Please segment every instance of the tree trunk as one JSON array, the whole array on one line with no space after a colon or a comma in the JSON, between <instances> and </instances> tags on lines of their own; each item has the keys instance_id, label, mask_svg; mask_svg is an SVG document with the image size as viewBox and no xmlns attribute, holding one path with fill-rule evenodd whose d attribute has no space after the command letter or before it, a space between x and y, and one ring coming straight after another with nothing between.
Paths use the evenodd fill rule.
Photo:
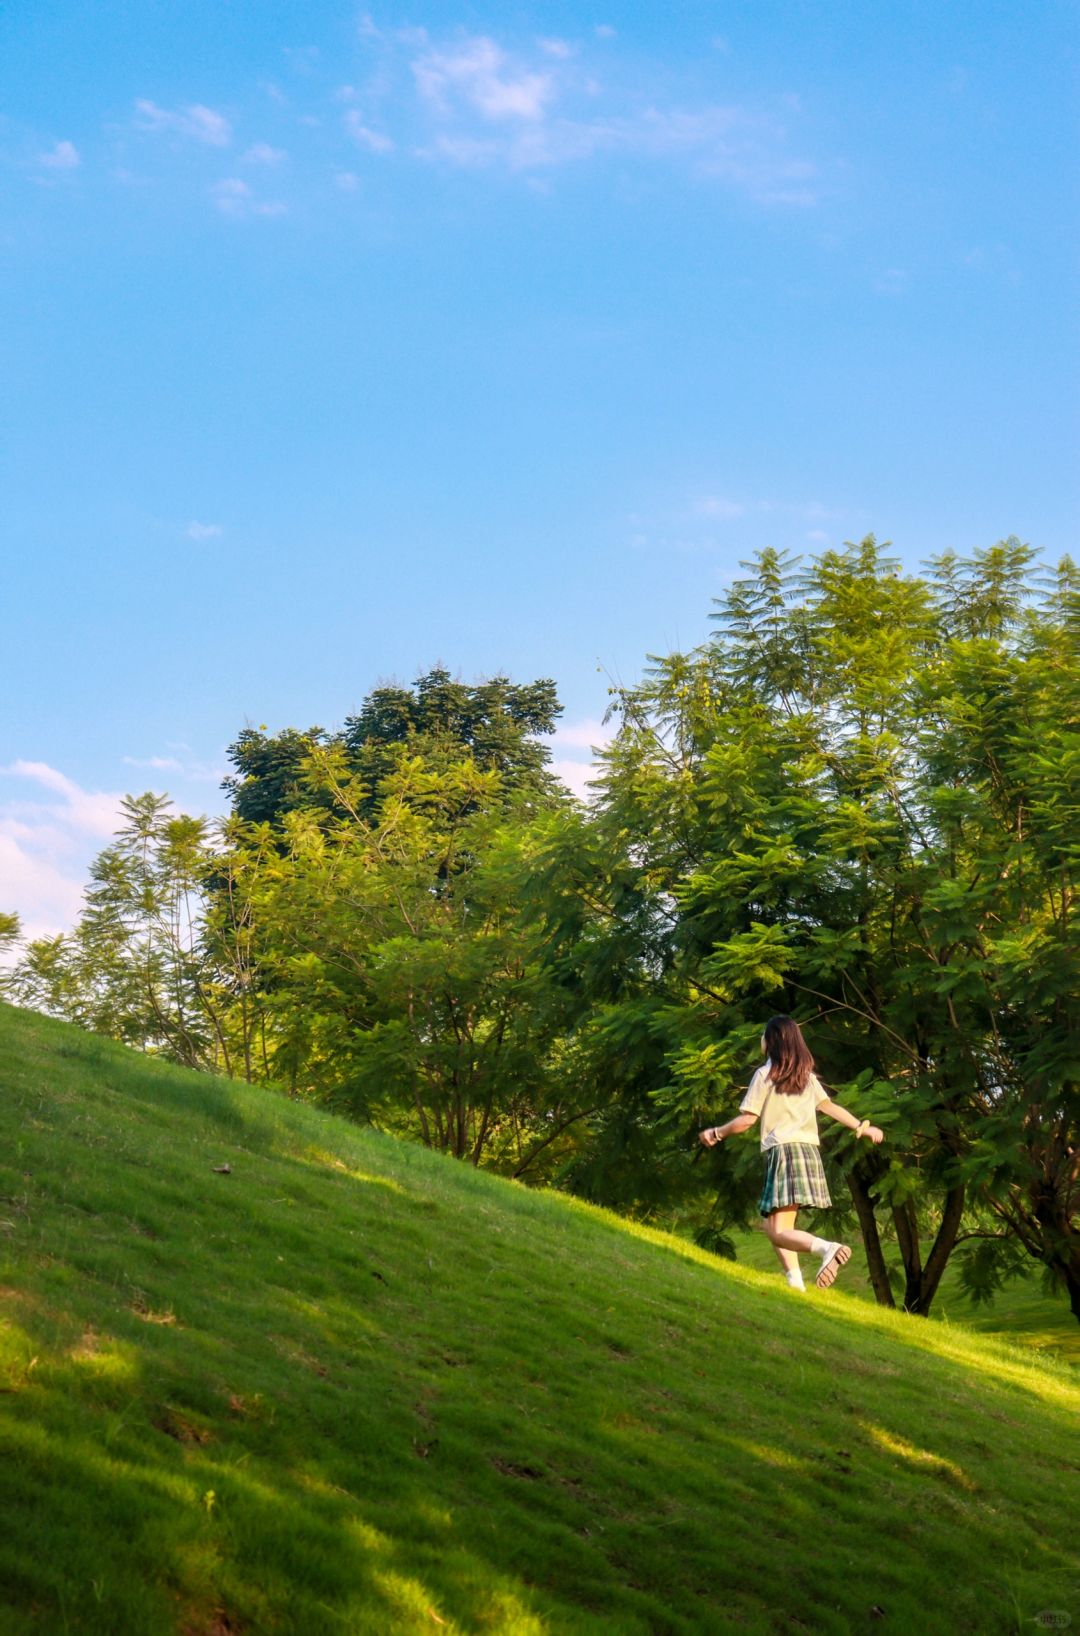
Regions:
<instances>
[{"instance_id":1,"label":"tree trunk","mask_svg":"<svg viewBox=\"0 0 1080 1636\"><path fill-rule=\"evenodd\" d=\"M1070 1309L1074 1317L1080 1322L1080 1264L1067 1266L1064 1270L1064 1277L1070 1301Z\"/></svg>"},{"instance_id":2,"label":"tree trunk","mask_svg":"<svg viewBox=\"0 0 1080 1636\"><path fill-rule=\"evenodd\" d=\"M927 1316L957 1237L961 1223L965 1200L964 1184L958 1184L947 1191L942 1219L927 1261L919 1276L917 1286L910 1301L905 1295L905 1309L915 1315Z\"/></svg>"},{"instance_id":3,"label":"tree trunk","mask_svg":"<svg viewBox=\"0 0 1080 1636\"><path fill-rule=\"evenodd\" d=\"M918 1232L918 1221L912 1201L908 1199L893 1208L893 1220L905 1274L904 1310L909 1312L916 1311L922 1289L923 1270Z\"/></svg>"},{"instance_id":4,"label":"tree trunk","mask_svg":"<svg viewBox=\"0 0 1080 1636\"><path fill-rule=\"evenodd\" d=\"M878 1304L888 1307L894 1307L895 1303L889 1282L874 1210L867 1182L854 1171L849 1176L848 1181L863 1237L870 1279Z\"/></svg>"}]
</instances>

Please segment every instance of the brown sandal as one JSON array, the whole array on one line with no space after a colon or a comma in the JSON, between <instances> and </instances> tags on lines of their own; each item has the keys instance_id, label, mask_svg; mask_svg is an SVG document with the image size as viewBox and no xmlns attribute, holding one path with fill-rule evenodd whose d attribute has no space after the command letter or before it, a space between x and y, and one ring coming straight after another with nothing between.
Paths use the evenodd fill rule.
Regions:
<instances>
[{"instance_id":1,"label":"brown sandal","mask_svg":"<svg viewBox=\"0 0 1080 1636\"><path fill-rule=\"evenodd\" d=\"M831 1287L835 1281L839 1271L851 1258L851 1249L846 1245L840 1243L830 1259L824 1263L815 1280L816 1286L823 1289Z\"/></svg>"}]
</instances>

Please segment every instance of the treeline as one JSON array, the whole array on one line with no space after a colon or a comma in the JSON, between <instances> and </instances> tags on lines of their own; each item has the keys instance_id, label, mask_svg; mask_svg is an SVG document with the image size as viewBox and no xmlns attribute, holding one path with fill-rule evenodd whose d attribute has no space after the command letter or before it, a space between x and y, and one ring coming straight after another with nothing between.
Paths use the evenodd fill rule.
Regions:
<instances>
[{"instance_id":1,"label":"treeline","mask_svg":"<svg viewBox=\"0 0 1080 1636\"><path fill-rule=\"evenodd\" d=\"M1034 1259L1080 1315L1080 1030L1076 890L1080 835L1080 586L1068 558L1050 573L1015 539L909 576L870 538L802 565L765 551L717 604L715 634L696 651L651 660L640 685L612 692L615 737L603 753L593 802L576 803L551 774L545 740L561 712L552 682L463 684L438 668L409 688L379 687L339 732L244 730L232 748L231 815L217 823L180 815L153 793L125 801L125 828L94 863L83 916L72 933L26 945L12 981L21 1001L190 1066L271 1083L471 1162L678 1225L723 1254L754 1211L760 1166L752 1141L691 1163L696 1129L732 1108L754 1064L763 1020L781 1010L803 1021L822 1076L844 1102L886 1128L886 1146L868 1152L843 1133L826 1148L838 1209L860 1223L878 1300L925 1314L954 1251L969 1289L985 1297Z\"/></svg>"}]
</instances>

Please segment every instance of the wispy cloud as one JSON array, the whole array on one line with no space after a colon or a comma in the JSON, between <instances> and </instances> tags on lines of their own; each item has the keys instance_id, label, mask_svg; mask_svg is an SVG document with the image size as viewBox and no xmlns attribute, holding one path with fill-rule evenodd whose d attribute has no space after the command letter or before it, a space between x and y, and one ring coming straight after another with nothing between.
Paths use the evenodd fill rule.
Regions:
<instances>
[{"instance_id":1,"label":"wispy cloud","mask_svg":"<svg viewBox=\"0 0 1080 1636\"><path fill-rule=\"evenodd\" d=\"M241 178L230 177L222 179L213 185L210 191L214 204L222 214L236 218L263 217L278 217L287 213L287 207L282 201L262 201L257 198L249 184ZM191 537L206 538L205 534Z\"/></svg>"},{"instance_id":2,"label":"wispy cloud","mask_svg":"<svg viewBox=\"0 0 1080 1636\"><path fill-rule=\"evenodd\" d=\"M413 149L423 159L471 168L499 166L515 171L548 169L607 156L682 164L704 180L713 179L767 206L805 207L816 203L820 189L817 165L807 157L793 152L786 124L798 111L789 100L779 99L778 111L717 101L682 106L660 93L661 77L652 96L646 83L633 91L600 82L576 47L561 39L542 39L529 52L512 52L488 35L461 35L446 43L426 42L409 63L419 100L431 124L431 135Z\"/></svg>"},{"instance_id":3,"label":"wispy cloud","mask_svg":"<svg viewBox=\"0 0 1080 1636\"><path fill-rule=\"evenodd\" d=\"M559 60L566 60L575 55L576 47L564 39L555 37L540 38L537 43L544 53Z\"/></svg>"},{"instance_id":4,"label":"wispy cloud","mask_svg":"<svg viewBox=\"0 0 1080 1636\"><path fill-rule=\"evenodd\" d=\"M187 526L186 531L187 537L194 541L200 542L221 536L223 532L222 525L214 523L203 523L199 521L193 520Z\"/></svg>"},{"instance_id":5,"label":"wispy cloud","mask_svg":"<svg viewBox=\"0 0 1080 1636\"><path fill-rule=\"evenodd\" d=\"M841 514L816 500L792 501L770 498L738 499L720 495L706 495L696 500L691 507L691 515L698 518L722 522L735 521L756 514L760 516L772 515L805 522L819 522L834 519Z\"/></svg>"},{"instance_id":6,"label":"wispy cloud","mask_svg":"<svg viewBox=\"0 0 1080 1636\"><path fill-rule=\"evenodd\" d=\"M745 502L737 501L721 496L710 496L702 497L694 506L694 511L698 516L727 521L746 516L747 506Z\"/></svg>"},{"instance_id":7,"label":"wispy cloud","mask_svg":"<svg viewBox=\"0 0 1080 1636\"><path fill-rule=\"evenodd\" d=\"M220 788L222 782L229 772L229 767L215 761L204 761L196 758L187 744L171 743L167 747L174 754L155 754L147 756L123 755L122 760L124 765L146 770L174 774L186 783L203 784L210 783Z\"/></svg>"},{"instance_id":8,"label":"wispy cloud","mask_svg":"<svg viewBox=\"0 0 1080 1636\"><path fill-rule=\"evenodd\" d=\"M182 771L182 764L174 757L153 756L142 758L125 755L123 759L124 764L138 768L162 771Z\"/></svg>"},{"instance_id":9,"label":"wispy cloud","mask_svg":"<svg viewBox=\"0 0 1080 1636\"><path fill-rule=\"evenodd\" d=\"M112 794L85 791L74 781L58 770L43 762L17 760L10 765L0 769L0 774L34 782L52 794L61 798L67 821L87 833L99 836L111 835L115 828L119 797Z\"/></svg>"},{"instance_id":10,"label":"wispy cloud","mask_svg":"<svg viewBox=\"0 0 1080 1636\"><path fill-rule=\"evenodd\" d=\"M390 153L396 146L391 138L367 125L358 111L352 108L345 115L345 127L352 140L369 151L379 154Z\"/></svg>"},{"instance_id":11,"label":"wispy cloud","mask_svg":"<svg viewBox=\"0 0 1080 1636\"><path fill-rule=\"evenodd\" d=\"M202 104L193 104L181 109L167 110L147 99L136 99L136 126L143 131L169 133L214 147L228 147L232 138L232 128L228 119L220 113Z\"/></svg>"},{"instance_id":12,"label":"wispy cloud","mask_svg":"<svg viewBox=\"0 0 1080 1636\"><path fill-rule=\"evenodd\" d=\"M38 155L37 162L42 169L52 172L69 172L78 168L81 163L81 157L74 143L68 140L61 140L56 143L53 148Z\"/></svg>"},{"instance_id":13,"label":"wispy cloud","mask_svg":"<svg viewBox=\"0 0 1080 1636\"><path fill-rule=\"evenodd\" d=\"M245 144L236 173L215 182L209 197L221 214L239 218L285 214L284 202L259 199L247 179L290 161L299 185L313 155L302 132L319 130L319 156L339 191L350 191L353 172L344 144L367 154L464 170L510 172L538 190L560 169L618 160L622 177L628 165L666 167L741 195L766 208L805 208L816 204L824 188L820 163L797 147L803 116L793 93L764 98L679 97L667 65L636 60L630 73L611 25L599 24L575 39L554 35L526 38L467 31L382 26L365 14L358 22L357 61L345 66L305 46L285 54L296 75L290 99L290 152L268 139ZM226 113L195 101L168 108L143 97L134 104L137 128L195 146L224 150L235 138ZM285 107L279 89L261 85ZM62 164L60 143L55 151L56 168Z\"/></svg>"},{"instance_id":14,"label":"wispy cloud","mask_svg":"<svg viewBox=\"0 0 1080 1636\"><path fill-rule=\"evenodd\" d=\"M655 511L629 513L627 544L634 550L712 556L718 548L729 550L733 541L748 550L773 542L799 548L804 541L817 545L836 538L841 530L857 527L866 520L859 506L828 504L814 498L796 500L721 489L676 502L659 505Z\"/></svg>"},{"instance_id":15,"label":"wispy cloud","mask_svg":"<svg viewBox=\"0 0 1080 1636\"><path fill-rule=\"evenodd\" d=\"M506 51L488 36L467 37L455 47L427 51L411 65L420 96L442 113L462 104L489 120L539 120L556 93L552 74L535 71L513 64Z\"/></svg>"},{"instance_id":16,"label":"wispy cloud","mask_svg":"<svg viewBox=\"0 0 1080 1636\"><path fill-rule=\"evenodd\" d=\"M288 156L286 150L274 147L266 142L258 142L249 147L242 157L245 162L251 164L275 166L283 162Z\"/></svg>"}]
</instances>

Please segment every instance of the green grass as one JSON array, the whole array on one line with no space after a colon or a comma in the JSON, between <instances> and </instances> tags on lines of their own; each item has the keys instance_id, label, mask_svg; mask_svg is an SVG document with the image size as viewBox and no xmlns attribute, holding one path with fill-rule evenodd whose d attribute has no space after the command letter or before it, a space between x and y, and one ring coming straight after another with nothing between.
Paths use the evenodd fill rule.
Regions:
<instances>
[{"instance_id":1,"label":"green grass","mask_svg":"<svg viewBox=\"0 0 1080 1636\"><path fill-rule=\"evenodd\" d=\"M0 1007L0 1632L113 1636L362 1633L779 1633L1026 1631L1041 1610L1067 1610L1080 1623L1076 1377L1063 1365L962 1327L891 1314L840 1290L795 1297L778 1280L559 1197L531 1192L263 1092L178 1071L40 1018Z\"/></svg>"},{"instance_id":2,"label":"green grass","mask_svg":"<svg viewBox=\"0 0 1080 1636\"><path fill-rule=\"evenodd\" d=\"M989 1305L975 1304L961 1291L958 1273L953 1266L947 1268L932 1308L932 1321L962 1324L981 1332L1008 1338L1029 1349L1078 1367L1080 1363L1080 1326L1070 1312L1065 1295L1054 1296L1044 1293L1036 1272L1029 1279L1010 1281ZM735 1234L738 1261L763 1271L773 1271L778 1267L774 1252L761 1231ZM853 1240L855 1255L844 1275L844 1293L872 1302L874 1298L859 1240ZM899 1255L894 1246L887 1247L887 1261L899 1263Z\"/></svg>"}]
</instances>

